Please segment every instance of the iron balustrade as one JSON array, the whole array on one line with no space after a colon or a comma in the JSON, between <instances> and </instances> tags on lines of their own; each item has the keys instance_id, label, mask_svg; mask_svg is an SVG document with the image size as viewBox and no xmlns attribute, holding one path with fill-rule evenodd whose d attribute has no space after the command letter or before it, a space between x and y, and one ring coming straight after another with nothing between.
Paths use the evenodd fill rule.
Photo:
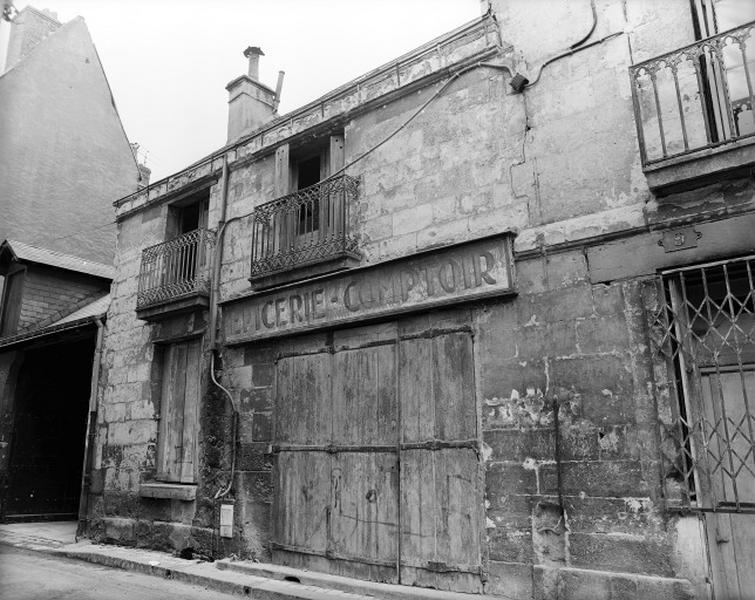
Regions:
<instances>
[{"instance_id":1,"label":"iron balustrade","mask_svg":"<svg viewBox=\"0 0 755 600\"><path fill-rule=\"evenodd\" d=\"M137 310L195 293L209 293L210 272L215 239L214 232L206 229L197 229L170 240L147 248L143 251L138 285Z\"/></svg>"},{"instance_id":2,"label":"iron balustrade","mask_svg":"<svg viewBox=\"0 0 755 600\"><path fill-rule=\"evenodd\" d=\"M755 134L754 92L755 70L755 39L752 35L755 25L754 21L679 49L637 64L630 67L633 104L643 166L651 165L656 162L732 142Z\"/></svg>"},{"instance_id":3,"label":"iron balustrade","mask_svg":"<svg viewBox=\"0 0 755 600\"><path fill-rule=\"evenodd\" d=\"M253 219L252 255L251 275L252 279L271 275L288 270L333 259L348 257L358 258L358 242L350 233L350 208L358 198L358 180L347 175L341 175L329 179L261 205L255 209Z\"/></svg>"}]
</instances>

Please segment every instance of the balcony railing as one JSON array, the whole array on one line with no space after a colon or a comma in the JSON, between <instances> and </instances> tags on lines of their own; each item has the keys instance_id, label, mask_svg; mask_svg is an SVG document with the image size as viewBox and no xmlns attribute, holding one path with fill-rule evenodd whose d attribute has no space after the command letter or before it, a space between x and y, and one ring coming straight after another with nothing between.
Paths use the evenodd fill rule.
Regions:
<instances>
[{"instance_id":1,"label":"balcony railing","mask_svg":"<svg viewBox=\"0 0 755 600\"><path fill-rule=\"evenodd\" d=\"M137 300L137 310L166 302L193 294L207 294L209 290L211 264L215 239L213 230L197 229L163 243L152 246L143 251L139 278Z\"/></svg>"},{"instance_id":2,"label":"balcony railing","mask_svg":"<svg viewBox=\"0 0 755 600\"><path fill-rule=\"evenodd\" d=\"M340 175L262 205L255 209L253 224L251 279L257 279L305 266L345 257L358 258L358 243L349 231L350 207L356 202L358 191L358 180L346 175Z\"/></svg>"},{"instance_id":3,"label":"balcony railing","mask_svg":"<svg viewBox=\"0 0 755 600\"><path fill-rule=\"evenodd\" d=\"M648 166L663 160L726 144L755 134L755 123L753 86L755 79L755 25L754 21L630 67L634 110L643 166Z\"/></svg>"}]
</instances>

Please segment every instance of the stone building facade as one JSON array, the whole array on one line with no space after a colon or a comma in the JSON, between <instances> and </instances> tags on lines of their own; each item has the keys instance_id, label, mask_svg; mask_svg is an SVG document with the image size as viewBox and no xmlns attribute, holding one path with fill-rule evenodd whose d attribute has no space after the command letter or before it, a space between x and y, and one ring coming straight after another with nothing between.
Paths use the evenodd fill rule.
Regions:
<instances>
[{"instance_id":1,"label":"stone building facade","mask_svg":"<svg viewBox=\"0 0 755 600\"><path fill-rule=\"evenodd\" d=\"M545 13L524 2L483 2L483 16L283 116L275 114L276 92L258 81L258 49L248 48L249 72L230 83L229 143L209 157L116 203L118 235L113 299L106 328L88 531L96 539L219 557L228 554L405 585L517 598L746 597L753 535L753 278L752 85L753 56L745 43L755 17L733 0L654 3L639 0L553 3Z\"/></svg>"}]
</instances>

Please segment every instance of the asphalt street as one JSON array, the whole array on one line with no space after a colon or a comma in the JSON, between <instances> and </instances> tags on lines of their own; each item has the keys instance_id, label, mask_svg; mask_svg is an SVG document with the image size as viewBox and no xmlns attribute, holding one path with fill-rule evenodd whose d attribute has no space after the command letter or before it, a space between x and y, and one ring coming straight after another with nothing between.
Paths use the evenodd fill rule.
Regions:
<instances>
[{"instance_id":1,"label":"asphalt street","mask_svg":"<svg viewBox=\"0 0 755 600\"><path fill-rule=\"evenodd\" d=\"M102 599L111 600L224 600L239 597L221 593L185 583L143 574L130 572L16 548L0 544L0 600L98 600Z\"/></svg>"}]
</instances>

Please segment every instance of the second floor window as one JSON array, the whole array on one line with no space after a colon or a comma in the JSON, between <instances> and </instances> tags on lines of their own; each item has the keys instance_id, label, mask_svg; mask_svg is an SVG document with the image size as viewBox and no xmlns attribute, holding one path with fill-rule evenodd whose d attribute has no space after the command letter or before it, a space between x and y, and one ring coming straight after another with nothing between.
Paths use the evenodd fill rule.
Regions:
<instances>
[{"instance_id":1,"label":"second floor window","mask_svg":"<svg viewBox=\"0 0 755 600\"><path fill-rule=\"evenodd\" d=\"M342 173L344 163L344 140L342 135L331 135L314 144L291 148L286 143L277 149L275 157L275 190L273 198L255 207L252 246L252 280L260 280L275 274L298 269L303 266L318 265L319 272L327 272L327 262L332 270L358 258L357 242L350 230L350 212L357 196L358 180Z\"/></svg>"},{"instance_id":2,"label":"second floor window","mask_svg":"<svg viewBox=\"0 0 755 600\"><path fill-rule=\"evenodd\" d=\"M294 163L292 170L292 177L295 181L295 190L299 191L314 185L327 176L327 153L321 153ZM296 228L298 236L312 233L320 228L320 200L317 196L300 205L297 216L297 224Z\"/></svg>"}]
</instances>

